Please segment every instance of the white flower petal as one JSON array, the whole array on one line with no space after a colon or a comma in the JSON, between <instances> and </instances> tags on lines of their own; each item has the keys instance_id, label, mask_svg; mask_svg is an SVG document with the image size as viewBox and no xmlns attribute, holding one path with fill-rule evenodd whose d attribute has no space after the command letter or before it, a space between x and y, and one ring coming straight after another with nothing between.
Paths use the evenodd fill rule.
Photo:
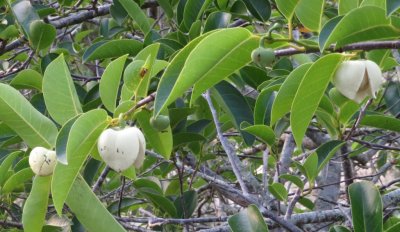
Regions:
<instances>
[{"instance_id":1,"label":"white flower petal","mask_svg":"<svg viewBox=\"0 0 400 232\"><path fill-rule=\"evenodd\" d=\"M370 88L370 97L371 95L374 99L376 97L375 94L379 89L381 86L383 82L383 76L380 67L374 62L368 60L364 60L365 63L368 75L369 82Z\"/></svg>"},{"instance_id":2,"label":"white flower petal","mask_svg":"<svg viewBox=\"0 0 400 232\"><path fill-rule=\"evenodd\" d=\"M365 67L365 63L362 61L344 61L339 67L336 72L334 77L333 82L336 87L338 91L348 98L354 100L356 97L357 92L363 80L366 68Z\"/></svg>"}]
</instances>

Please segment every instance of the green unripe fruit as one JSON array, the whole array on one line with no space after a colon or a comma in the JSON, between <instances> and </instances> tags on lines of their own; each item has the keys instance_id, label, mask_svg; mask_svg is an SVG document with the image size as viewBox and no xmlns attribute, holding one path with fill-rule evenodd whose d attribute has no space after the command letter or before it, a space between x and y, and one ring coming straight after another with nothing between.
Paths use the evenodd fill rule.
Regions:
<instances>
[{"instance_id":1,"label":"green unripe fruit","mask_svg":"<svg viewBox=\"0 0 400 232\"><path fill-rule=\"evenodd\" d=\"M275 58L275 54L273 49L260 47L258 48L253 50L251 54L252 61L256 64L262 67L270 66L269 65L273 62Z\"/></svg>"},{"instance_id":2,"label":"green unripe fruit","mask_svg":"<svg viewBox=\"0 0 400 232\"><path fill-rule=\"evenodd\" d=\"M170 124L170 120L168 116L163 115L159 115L156 117L151 117L150 119L150 123L151 125L155 130L162 131L168 128L169 124Z\"/></svg>"}]
</instances>

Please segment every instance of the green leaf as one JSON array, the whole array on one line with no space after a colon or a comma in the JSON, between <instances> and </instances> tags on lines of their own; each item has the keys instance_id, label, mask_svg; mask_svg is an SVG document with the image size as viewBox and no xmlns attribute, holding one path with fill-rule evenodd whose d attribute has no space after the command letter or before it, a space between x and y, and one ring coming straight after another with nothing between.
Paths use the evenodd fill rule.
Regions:
<instances>
[{"instance_id":1,"label":"green leaf","mask_svg":"<svg viewBox=\"0 0 400 232\"><path fill-rule=\"evenodd\" d=\"M309 182L313 182L317 176L318 174L318 162L319 162L318 158L319 158L317 154L314 152L308 156L303 165L304 169L306 172L305 174Z\"/></svg>"},{"instance_id":2,"label":"green leaf","mask_svg":"<svg viewBox=\"0 0 400 232\"><path fill-rule=\"evenodd\" d=\"M145 34L146 34L151 30L151 26L145 14L137 3L132 0L118 0L127 12L130 17L137 23L141 31Z\"/></svg>"},{"instance_id":3,"label":"green leaf","mask_svg":"<svg viewBox=\"0 0 400 232\"><path fill-rule=\"evenodd\" d=\"M250 13L257 19L263 22L265 22L270 18L271 14L271 6L269 2L270 1L258 0L242 0L245 4Z\"/></svg>"},{"instance_id":4,"label":"green leaf","mask_svg":"<svg viewBox=\"0 0 400 232\"><path fill-rule=\"evenodd\" d=\"M287 113L291 111L290 110L298 88L306 73L312 65L311 63L307 63L300 66L293 70L290 74L286 79L280 88L272 106L271 117L271 125L273 125Z\"/></svg>"},{"instance_id":5,"label":"green leaf","mask_svg":"<svg viewBox=\"0 0 400 232\"><path fill-rule=\"evenodd\" d=\"M17 151L9 154L7 156L1 163L0 168L0 186L3 186L4 183L7 179L7 173L14 162L22 153L21 151Z\"/></svg>"},{"instance_id":6,"label":"green leaf","mask_svg":"<svg viewBox=\"0 0 400 232\"><path fill-rule=\"evenodd\" d=\"M269 231L267 226L258 208L254 205L249 205L247 208L236 214L232 216L228 219L228 223L230 227L230 229L234 232L267 232Z\"/></svg>"},{"instance_id":7,"label":"green leaf","mask_svg":"<svg viewBox=\"0 0 400 232\"><path fill-rule=\"evenodd\" d=\"M207 36L216 32L212 31L196 38L196 39L192 41L188 44L181 50L176 55L172 60L162 76L159 84L157 93L154 105L154 114L157 115L166 107L179 97L178 93L174 99L169 100L168 98L170 94L174 87L178 88L177 83L178 78L187 58L192 50ZM185 90L181 90L182 95Z\"/></svg>"},{"instance_id":8,"label":"green leaf","mask_svg":"<svg viewBox=\"0 0 400 232\"><path fill-rule=\"evenodd\" d=\"M379 190L375 187L373 183L365 181L355 183L351 184L348 189L349 193L354 230L356 232L379 232L383 231L383 224L382 201L381 196Z\"/></svg>"},{"instance_id":9,"label":"green leaf","mask_svg":"<svg viewBox=\"0 0 400 232\"><path fill-rule=\"evenodd\" d=\"M300 0L275 0L277 7L281 13L285 16L285 18L289 20L292 18L295 11L295 9L299 1Z\"/></svg>"},{"instance_id":10,"label":"green leaf","mask_svg":"<svg viewBox=\"0 0 400 232\"><path fill-rule=\"evenodd\" d=\"M74 182L79 173L80 170L91 150L96 146L96 142L100 134L107 126L107 113L102 109L96 109L85 113L76 120L71 129L68 138L66 151L67 153L67 159L68 165L65 165L59 162L57 163L53 174L52 187L52 192L54 205L58 213L61 215L62 211L63 205Z\"/></svg>"},{"instance_id":11,"label":"green leaf","mask_svg":"<svg viewBox=\"0 0 400 232\"><path fill-rule=\"evenodd\" d=\"M224 28L228 27L229 24L231 19L231 14L223 12L221 12L217 11L219 12L214 12L209 15L205 24L203 32L207 32L212 30L220 28Z\"/></svg>"},{"instance_id":12,"label":"green leaf","mask_svg":"<svg viewBox=\"0 0 400 232\"><path fill-rule=\"evenodd\" d=\"M44 74L43 83L43 94L47 109L52 118L58 123L62 125L71 118L83 112L80 103L74 84L63 55L62 54L50 63L47 67Z\"/></svg>"},{"instance_id":13,"label":"green leaf","mask_svg":"<svg viewBox=\"0 0 400 232\"><path fill-rule=\"evenodd\" d=\"M153 73L152 72L156 59L159 50L160 44L158 43L154 43L156 44L149 45L138 54L135 59L142 59L146 61L144 63L140 70L139 75L136 79L139 80L138 86L136 87L135 96L136 99L140 99L147 96L151 77Z\"/></svg>"},{"instance_id":14,"label":"green leaf","mask_svg":"<svg viewBox=\"0 0 400 232\"><path fill-rule=\"evenodd\" d=\"M337 24L329 35L325 38L319 40L319 45L321 50L325 49L333 43L336 43L337 48L341 47L344 45L357 42L375 40L380 40L393 38L397 38L400 34L400 30L391 25L391 19L386 17L386 13L384 9L374 6L365 6L353 10L344 16ZM325 27L329 26L328 22Z\"/></svg>"},{"instance_id":15,"label":"green leaf","mask_svg":"<svg viewBox=\"0 0 400 232\"><path fill-rule=\"evenodd\" d=\"M342 141L336 140L332 140L323 144L316 149L316 151L315 151L318 157L318 171L316 172L320 172L324 167L330 160L338 149L345 143Z\"/></svg>"},{"instance_id":16,"label":"green leaf","mask_svg":"<svg viewBox=\"0 0 400 232\"><path fill-rule=\"evenodd\" d=\"M190 190L185 192L174 201L174 204L177 210L177 214L178 218L190 218L195 210L197 206L198 199L197 192L193 190Z\"/></svg>"},{"instance_id":17,"label":"green leaf","mask_svg":"<svg viewBox=\"0 0 400 232\"><path fill-rule=\"evenodd\" d=\"M396 0L386 0L386 6L387 16L389 16L395 12L400 8L400 2Z\"/></svg>"},{"instance_id":18,"label":"green leaf","mask_svg":"<svg viewBox=\"0 0 400 232\"><path fill-rule=\"evenodd\" d=\"M277 200L282 201L286 201L288 196L288 193L283 184L276 182L268 186L268 188L271 193Z\"/></svg>"},{"instance_id":19,"label":"green leaf","mask_svg":"<svg viewBox=\"0 0 400 232\"><path fill-rule=\"evenodd\" d=\"M351 11L352 10L356 8L358 8L360 0L339 0L339 2L338 11L339 15L344 15Z\"/></svg>"},{"instance_id":20,"label":"green leaf","mask_svg":"<svg viewBox=\"0 0 400 232\"><path fill-rule=\"evenodd\" d=\"M67 150L66 152L67 147L68 137L71 129L75 122L81 115L77 115L77 116L71 119L64 124L60 130L57 136L56 143L56 150L57 160L63 164L67 165L68 164L67 157Z\"/></svg>"},{"instance_id":21,"label":"green leaf","mask_svg":"<svg viewBox=\"0 0 400 232\"><path fill-rule=\"evenodd\" d=\"M42 91L42 75L36 71L31 69L24 69L26 70L22 70L11 80L10 85L17 89L35 89L39 91Z\"/></svg>"},{"instance_id":22,"label":"green leaf","mask_svg":"<svg viewBox=\"0 0 400 232\"><path fill-rule=\"evenodd\" d=\"M242 122L247 122L253 125L253 116L251 107L243 96L237 89L227 82L223 81L216 85L214 89L212 89L212 95L220 106L227 112L231 120L236 128L242 135L247 145L251 145L254 141L254 136L248 133L241 130L240 126Z\"/></svg>"},{"instance_id":23,"label":"green leaf","mask_svg":"<svg viewBox=\"0 0 400 232\"><path fill-rule=\"evenodd\" d=\"M113 61L107 66L100 80L99 93L100 91L100 97L104 106L111 112L114 112L116 105L118 92L120 84L121 77L124 69L124 65L128 55L125 55Z\"/></svg>"},{"instance_id":24,"label":"green leaf","mask_svg":"<svg viewBox=\"0 0 400 232\"><path fill-rule=\"evenodd\" d=\"M301 189L305 188L304 187L304 184L302 180L297 176L288 174L283 174L279 176L279 178L284 179L291 182Z\"/></svg>"},{"instance_id":25,"label":"green leaf","mask_svg":"<svg viewBox=\"0 0 400 232\"><path fill-rule=\"evenodd\" d=\"M169 127L164 131L160 132L156 130L151 126L149 121L151 117L151 113L145 110L142 110L136 114L139 123L146 138L146 139L155 150L162 155L168 160L171 154L173 146L173 142L171 128Z\"/></svg>"},{"instance_id":26,"label":"green leaf","mask_svg":"<svg viewBox=\"0 0 400 232\"><path fill-rule=\"evenodd\" d=\"M390 227L386 230L384 231L387 232L396 232L400 230L400 222Z\"/></svg>"},{"instance_id":27,"label":"green leaf","mask_svg":"<svg viewBox=\"0 0 400 232\"><path fill-rule=\"evenodd\" d=\"M173 89L169 98L170 100L183 94L190 86L194 84L191 100L192 103L206 90L232 74L247 64L251 61L251 54L252 50L258 47L259 38L251 34L247 29L241 28L231 28L218 31L208 36L197 45L189 55L177 81L179 88Z\"/></svg>"},{"instance_id":28,"label":"green leaf","mask_svg":"<svg viewBox=\"0 0 400 232\"><path fill-rule=\"evenodd\" d=\"M28 167L19 171L14 174L9 178L7 180L4 184L3 188L1 190L2 194L5 194L10 193L15 189L19 187L29 180L31 180L34 175L35 175L31 169L32 168Z\"/></svg>"},{"instance_id":29,"label":"green leaf","mask_svg":"<svg viewBox=\"0 0 400 232\"><path fill-rule=\"evenodd\" d=\"M387 108L393 116L398 117L396 116L400 115L400 100L399 102L400 96L400 83L398 82L389 82L386 88L385 94L384 97L385 103L386 101Z\"/></svg>"},{"instance_id":30,"label":"green leaf","mask_svg":"<svg viewBox=\"0 0 400 232\"><path fill-rule=\"evenodd\" d=\"M37 50L41 50L49 47L53 42L56 37L56 30L54 26L46 23L41 20L34 20L30 25L30 33L29 37L33 47Z\"/></svg>"},{"instance_id":31,"label":"green leaf","mask_svg":"<svg viewBox=\"0 0 400 232\"><path fill-rule=\"evenodd\" d=\"M275 84L271 84L271 86L269 86L263 89L257 98L254 110L254 123L257 124L263 124L270 125L271 118L270 118L272 106L273 103L275 98L275 91L278 91L281 86L279 84L273 85Z\"/></svg>"},{"instance_id":32,"label":"green leaf","mask_svg":"<svg viewBox=\"0 0 400 232\"><path fill-rule=\"evenodd\" d=\"M181 146L181 145L193 142L204 142L208 140L203 136L200 134L196 133L182 132L183 133L178 133L173 135L173 146L176 147Z\"/></svg>"},{"instance_id":33,"label":"green leaf","mask_svg":"<svg viewBox=\"0 0 400 232\"><path fill-rule=\"evenodd\" d=\"M115 219L108 211L103 204L93 192L81 176L77 176L79 177L74 181L67 199L66 198L66 203L71 210L75 215L79 221L85 228L87 231L106 232L124 232L126 231Z\"/></svg>"},{"instance_id":34,"label":"green leaf","mask_svg":"<svg viewBox=\"0 0 400 232\"><path fill-rule=\"evenodd\" d=\"M362 119L360 123L360 125L373 127L392 131L399 132L400 132L400 119L395 118L383 115L365 115Z\"/></svg>"},{"instance_id":35,"label":"green leaf","mask_svg":"<svg viewBox=\"0 0 400 232\"><path fill-rule=\"evenodd\" d=\"M22 222L24 231L29 232L33 232L42 231L42 228L45 223L45 219L47 211L48 201L50 190L51 181L52 177L51 176L37 176L34 178L31 191L24 205L22 216Z\"/></svg>"},{"instance_id":36,"label":"green leaf","mask_svg":"<svg viewBox=\"0 0 400 232\"><path fill-rule=\"evenodd\" d=\"M185 6L183 14L183 21L186 28L190 28L193 23L198 19L200 18L203 13L205 9L211 2L210 0L187 0L187 2L185 5Z\"/></svg>"},{"instance_id":37,"label":"green leaf","mask_svg":"<svg viewBox=\"0 0 400 232\"><path fill-rule=\"evenodd\" d=\"M339 54L329 54L319 59L309 68L299 86L293 101L290 119L293 133L297 146L301 146L303 137L312 118L319 104L330 81L343 58L343 56Z\"/></svg>"},{"instance_id":38,"label":"green leaf","mask_svg":"<svg viewBox=\"0 0 400 232\"><path fill-rule=\"evenodd\" d=\"M274 131L269 127L265 125L254 125L246 126L243 122L240 126L241 130L245 131L259 138L262 142L267 144L271 146L275 144L275 136L276 138Z\"/></svg>"},{"instance_id":39,"label":"green leaf","mask_svg":"<svg viewBox=\"0 0 400 232\"><path fill-rule=\"evenodd\" d=\"M136 40L128 39L119 39L117 40L105 41L101 41L94 44L87 48L84 53L82 58L84 62L90 61L98 59L113 58L122 56L128 54L134 56L142 49L143 45L142 43Z\"/></svg>"},{"instance_id":40,"label":"green leaf","mask_svg":"<svg viewBox=\"0 0 400 232\"><path fill-rule=\"evenodd\" d=\"M323 0L299 0L295 10L297 16L300 21L304 26L312 31L320 31L324 6L325 1Z\"/></svg>"},{"instance_id":41,"label":"green leaf","mask_svg":"<svg viewBox=\"0 0 400 232\"><path fill-rule=\"evenodd\" d=\"M139 193L143 195L153 203L153 205L164 212L168 213L171 217L177 217L177 210L175 207L175 206L172 201L160 194L153 191L149 188L146 187L138 189Z\"/></svg>"},{"instance_id":42,"label":"green leaf","mask_svg":"<svg viewBox=\"0 0 400 232\"><path fill-rule=\"evenodd\" d=\"M0 121L2 121L19 135L27 144L30 147L42 146L50 149L54 146L57 133L57 129L53 122L38 111L15 89L5 84L0 83Z\"/></svg>"},{"instance_id":43,"label":"green leaf","mask_svg":"<svg viewBox=\"0 0 400 232\"><path fill-rule=\"evenodd\" d=\"M17 0L13 2L12 1L11 8L12 12L16 20L21 27L23 31L24 35L28 37L30 30L30 25L33 21L37 20L41 20L30 2L31 1L25 0Z\"/></svg>"},{"instance_id":44,"label":"green leaf","mask_svg":"<svg viewBox=\"0 0 400 232\"><path fill-rule=\"evenodd\" d=\"M336 225L332 227L329 229L329 232L351 232L351 230L346 227L338 225Z\"/></svg>"}]
</instances>

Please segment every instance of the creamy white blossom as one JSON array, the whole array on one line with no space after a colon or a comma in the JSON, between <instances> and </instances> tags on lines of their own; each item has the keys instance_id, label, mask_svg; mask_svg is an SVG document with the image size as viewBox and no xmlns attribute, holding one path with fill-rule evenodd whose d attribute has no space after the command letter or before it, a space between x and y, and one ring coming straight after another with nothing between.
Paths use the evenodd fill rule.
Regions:
<instances>
[{"instance_id":1,"label":"creamy white blossom","mask_svg":"<svg viewBox=\"0 0 400 232\"><path fill-rule=\"evenodd\" d=\"M56 152L42 147L36 147L30 152L29 159L29 164L31 168L34 173L40 176L47 176L52 174L57 161Z\"/></svg>"},{"instance_id":2,"label":"creamy white blossom","mask_svg":"<svg viewBox=\"0 0 400 232\"><path fill-rule=\"evenodd\" d=\"M134 164L137 168L141 166L143 162L144 158L145 148L146 145L144 137L142 133L138 128L134 127L127 127L123 129L117 128L111 128L103 131L99 138L98 143L98 150L100 155L107 165L116 171L121 172L127 169Z\"/></svg>"},{"instance_id":3,"label":"creamy white blossom","mask_svg":"<svg viewBox=\"0 0 400 232\"><path fill-rule=\"evenodd\" d=\"M348 98L360 104L366 97L370 97L374 98L376 97L375 93L379 90L383 82L383 78L382 73L378 65L372 61L366 60L358 60L354 61L346 61L341 64L337 70L334 77L333 82L336 87L338 91Z\"/></svg>"}]
</instances>

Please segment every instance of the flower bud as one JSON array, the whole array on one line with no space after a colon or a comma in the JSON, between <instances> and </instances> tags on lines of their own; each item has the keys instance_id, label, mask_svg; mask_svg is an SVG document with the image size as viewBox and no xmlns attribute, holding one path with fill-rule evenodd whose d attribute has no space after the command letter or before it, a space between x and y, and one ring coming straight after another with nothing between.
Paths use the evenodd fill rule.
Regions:
<instances>
[{"instance_id":1,"label":"flower bud","mask_svg":"<svg viewBox=\"0 0 400 232\"><path fill-rule=\"evenodd\" d=\"M43 176L47 176L52 174L57 161L56 152L42 147L36 147L30 152L29 159L29 164L32 170L36 175Z\"/></svg>"},{"instance_id":2,"label":"flower bud","mask_svg":"<svg viewBox=\"0 0 400 232\"><path fill-rule=\"evenodd\" d=\"M377 64L371 61L367 60L358 60L356 61L346 61L341 64L337 70L334 77L333 82L339 92L348 98L360 104L366 97L376 97L375 93L378 91L383 82L382 72Z\"/></svg>"}]
</instances>

